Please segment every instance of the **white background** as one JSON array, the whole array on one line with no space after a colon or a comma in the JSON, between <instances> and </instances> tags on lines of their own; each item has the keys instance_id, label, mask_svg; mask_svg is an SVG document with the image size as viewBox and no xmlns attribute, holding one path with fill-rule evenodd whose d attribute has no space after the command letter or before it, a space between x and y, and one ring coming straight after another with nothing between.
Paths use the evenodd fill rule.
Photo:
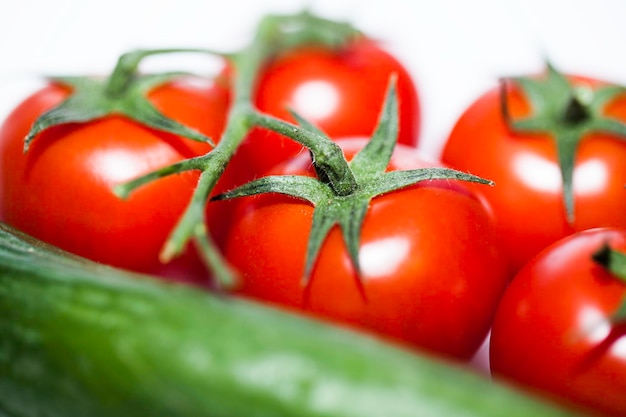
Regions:
<instances>
[{"instance_id":1,"label":"white background","mask_svg":"<svg viewBox=\"0 0 626 417\"><path fill-rule=\"evenodd\" d=\"M422 145L428 150L437 155L447 134L464 107L497 82L498 77L540 71L543 67L543 58L547 57L562 71L580 73L626 84L626 0L274 0L106 0L26 0L16 1L0 0L0 121L27 93L40 86L40 75L101 74L110 71L119 53L136 48L169 47L206 47L229 50L243 46L250 38L255 24L261 15L268 12L294 12L306 7L322 15L350 21L366 32L379 39L402 60L414 75L421 94L423 109ZM189 66L202 67L203 63L190 62Z\"/></svg>"},{"instance_id":2,"label":"white background","mask_svg":"<svg viewBox=\"0 0 626 417\"><path fill-rule=\"evenodd\" d=\"M305 7L324 16L350 21L367 33L380 40L405 63L414 76L420 92L423 114L421 144L431 153L438 155L447 134L462 111L479 95L496 84L499 77L542 71L546 56L562 71L573 72L626 84L626 0L263 0L108 0L104 1L82 0L0 0L0 121L25 96L41 85L41 75L101 74L110 71L120 53L137 48L180 47L199 47L234 50L248 43L259 16L269 12L296 12ZM196 69L210 69L210 64L195 61L190 57L181 57L178 63ZM484 355L479 355L477 362L483 365Z\"/></svg>"}]
</instances>

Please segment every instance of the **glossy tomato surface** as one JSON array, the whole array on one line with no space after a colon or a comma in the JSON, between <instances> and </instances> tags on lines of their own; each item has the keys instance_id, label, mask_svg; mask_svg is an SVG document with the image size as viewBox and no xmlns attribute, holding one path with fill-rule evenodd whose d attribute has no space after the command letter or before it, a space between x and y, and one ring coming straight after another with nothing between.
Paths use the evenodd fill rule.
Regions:
<instances>
[{"instance_id":1,"label":"glossy tomato surface","mask_svg":"<svg viewBox=\"0 0 626 417\"><path fill-rule=\"evenodd\" d=\"M262 70L257 83L255 103L259 110L288 121L295 122L288 110L292 109L333 138L356 136L370 137L375 128L391 74L397 74L397 85L400 113L399 142L410 145L417 145L420 123L420 110L416 86L407 69L393 56L374 41L361 39L337 51L321 47L303 47L282 54L273 60ZM249 163L257 173L263 173L278 163L296 155L304 148L285 137L263 129L253 129L239 152L248 155Z\"/></svg>"},{"instance_id":2,"label":"glossy tomato surface","mask_svg":"<svg viewBox=\"0 0 626 417\"><path fill-rule=\"evenodd\" d=\"M363 223L359 255L362 277L356 275L338 226L333 229L324 243L308 286L303 285L305 253L312 221L313 207L304 201L282 195L268 194L240 199L225 249L228 260L240 270L242 277L237 293L345 324L372 331L396 341L458 358L469 358L480 345L490 326L497 302L505 286L505 269L498 255L492 220L484 206L461 182L451 181L423 181L417 185L374 198ZM398 145L392 158L390 170L434 166L421 158L415 149ZM273 169L271 174L313 175L310 158L305 154ZM366 140L338 140L349 160L365 144Z\"/></svg>"},{"instance_id":3,"label":"glossy tomato surface","mask_svg":"<svg viewBox=\"0 0 626 417\"><path fill-rule=\"evenodd\" d=\"M626 286L590 258L606 242L619 251L626 251L626 230L599 228L578 233L559 241L532 260L514 279L506 291L497 313L491 335L490 356L491 368L495 376L512 380L564 401L570 401L613 416L626 416L626 328L622 325L613 325L610 320L626 295Z\"/></svg>"},{"instance_id":4,"label":"glossy tomato surface","mask_svg":"<svg viewBox=\"0 0 626 417\"><path fill-rule=\"evenodd\" d=\"M138 189L125 201L113 194L111 187L183 159L206 153L211 147L206 144L148 128L123 116L113 115L86 123L61 125L47 129L35 138L27 154L23 153L24 139L36 118L68 97L69 90L53 83L36 92L17 107L9 116L0 130L0 219L36 237L74 253L100 262L138 271L177 276L181 280L195 280L195 274L206 275L197 257L190 253L169 265L162 265L158 259L158 253L188 202L198 177L197 173L189 172L160 179ZM217 83L192 79L181 79L159 87L149 94L149 99L162 113L217 140L223 129L230 96L227 88Z\"/></svg>"},{"instance_id":5,"label":"glossy tomato surface","mask_svg":"<svg viewBox=\"0 0 626 417\"><path fill-rule=\"evenodd\" d=\"M568 222L563 201L563 189L556 148L552 136L545 134L525 134L512 132L503 119L499 88L495 88L482 96L467 109L452 130L442 154L443 161L453 167L495 181L497 186L482 190L495 215L500 242L511 261L512 270L517 271L534 255L550 244L574 232L601 226L626 227L626 189L626 142L612 135L597 133L588 134L583 137L577 149L573 178L574 200L574 222ZM507 91L507 101L511 116L515 119L529 114L531 110L528 100L518 88L511 83ZM605 109L607 115L626 122L626 98L620 96ZM601 85L598 81L577 79L573 81L595 88Z\"/></svg>"}]
</instances>

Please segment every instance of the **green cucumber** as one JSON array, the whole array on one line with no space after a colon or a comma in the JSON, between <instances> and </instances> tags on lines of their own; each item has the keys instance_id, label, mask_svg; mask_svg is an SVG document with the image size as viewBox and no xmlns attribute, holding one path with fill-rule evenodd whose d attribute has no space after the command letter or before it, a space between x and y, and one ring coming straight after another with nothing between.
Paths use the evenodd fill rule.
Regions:
<instances>
[{"instance_id":1,"label":"green cucumber","mask_svg":"<svg viewBox=\"0 0 626 417\"><path fill-rule=\"evenodd\" d=\"M121 271L78 258L34 240L0 224L0 417L124 417L128 416L201 417L297 417L318 416L339 417L510 416L572 416L576 414L432 357L404 350L368 336L239 299L214 294Z\"/></svg>"}]
</instances>

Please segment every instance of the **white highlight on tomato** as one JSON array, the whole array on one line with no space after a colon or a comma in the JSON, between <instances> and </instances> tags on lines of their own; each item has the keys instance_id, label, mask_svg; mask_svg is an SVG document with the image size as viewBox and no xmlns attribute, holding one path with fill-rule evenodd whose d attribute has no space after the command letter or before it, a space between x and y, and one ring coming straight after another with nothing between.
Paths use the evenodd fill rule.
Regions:
<instances>
[{"instance_id":1,"label":"white highlight on tomato","mask_svg":"<svg viewBox=\"0 0 626 417\"><path fill-rule=\"evenodd\" d=\"M560 189L562 184L560 171L557 164L552 161L545 159L533 154L527 153L521 153L514 158L512 167L516 174L517 178L528 187L537 191L552 192Z\"/></svg>"},{"instance_id":2,"label":"white highlight on tomato","mask_svg":"<svg viewBox=\"0 0 626 417\"><path fill-rule=\"evenodd\" d=\"M608 321L603 312L591 306L587 306L580 312L578 318L583 335L580 335L592 343L600 343L606 339L611 330L611 323Z\"/></svg>"},{"instance_id":3,"label":"white highlight on tomato","mask_svg":"<svg viewBox=\"0 0 626 417\"><path fill-rule=\"evenodd\" d=\"M379 240L362 245L359 254L359 262L364 277L369 278L375 278L393 274L401 265L408 255L410 250L410 243L405 239L396 237L394 238L388 238Z\"/></svg>"},{"instance_id":4,"label":"white highlight on tomato","mask_svg":"<svg viewBox=\"0 0 626 417\"><path fill-rule=\"evenodd\" d=\"M114 183L121 183L127 181L137 175L136 157L134 158L126 152L122 151L117 152L108 150L110 151L96 153L91 157L89 162L95 166L101 177L105 182Z\"/></svg>"},{"instance_id":5,"label":"white highlight on tomato","mask_svg":"<svg viewBox=\"0 0 626 417\"><path fill-rule=\"evenodd\" d=\"M162 163L171 158L172 150L165 144L150 147L149 150L141 153L135 153L122 149L118 150L112 149L108 149L92 154L85 162L93 167L92 171L97 172L103 182L112 185L116 185L128 181L146 173L154 170L157 165L156 161Z\"/></svg>"},{"instance_id":6,"label":"white highlight on tomato","mask_svg":"<svg viewBox=\"0 0 626 417\"><path fill-rule=\"evenodd\" d=\"M610 351L612 355L623 359L626 359L626 335L623 335L616 340L611 344Z\"/></svg>"},{"instance_id":7,"label":"white highlight on tomato","mask_svg":"<svg viewBox=\"0 0 626 417\"><path fill-rule=\"evenodd\" d=\"M591 159L581 164L575 169L574 176L574 188L577 193L590 194L597 193L606 188L606 185L609 179L609 170L603 161L599 159Z\"/></svg>"},{"instance_id":8,"label":"white highlight on tomato","mask_svg":"<svg viewBox=\"0 0 626 417\"><path fill-rule=\"evenodd\" d=\"M292 104L297 112L306 118L313 119L322 119L333 113L339 104L339 95L333 85L323 80L312 80L301 85L296 91L294 95L294 101Z\"/></svg>"},{"instance_id":9,"label":"white highlight on tomato","mask_svg":"<svg viewBox=\"0 0 626 417\"><path fill-rule=\"evenodd\" d=\"M545 192L554 192L562 189L562 182L560 169L555 162L538 156L533 154L524 153L517 156L513 161L513 169L522 183L535 190ZM608 179L608 171L603 162L597 159L590 159L576 166L573 177L573 184L575 192L581 194L588 194L595 193L603 189Z\"/></svg>"}]
</instances>

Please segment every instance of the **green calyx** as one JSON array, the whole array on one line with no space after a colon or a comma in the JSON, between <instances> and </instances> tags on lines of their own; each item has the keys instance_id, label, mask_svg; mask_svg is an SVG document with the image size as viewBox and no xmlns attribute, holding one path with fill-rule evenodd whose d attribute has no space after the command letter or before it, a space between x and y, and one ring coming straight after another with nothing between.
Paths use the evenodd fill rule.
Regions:
<instances>
[{"instance_id":1,"label":"green calyx","mask_svg":"<svg viewBox=\"0 0 626 417\"><path fill-rule=\"evenodd\" d=\"M83 77L50 77L52 82L67 86L72 89L70 96L57 106L42 115L36 120L24 141L24 151L27 152L32 142L39 133L53 126L70 123L84 123L115 114L122 115L149 127L202 142L212 143L211 139L199 132L163 115L150 103L146 96L151 90L184 74L172 73L141 75L137 72L139 62L149 55L178 52L195 52L199 50L163 49L161 50L141 50L125 54L120 57L114 70L108 78L102 79Z\"/></svg>"},{"instance_id":2,"label":"green calyx","mask_svg":"<svg viewBox=\"0 0 626 417\"><path fill-rule=\"evenodd\" d=\"M609 85L596 88L586 85L575 85L565 76L548 63L546 76L542 78L516 77L502 82L502 113L509 127L515 132L535 134L549 134L555 142L562 180L564 206L568 222L573 223L575 219L573 176L578 144L587 135L593 133L603 133L613 135L621 139L626 139L626 124L605 115L603 111L609 102L626 91L623 86ZM509 81L519 86L531 104L532 114L526 118L514 119L509 113L506 95L506 85Z\"/></svg>"},{"instance_id":3,"label":"green calyx","mask_svg":"<svg viewBox=\"0 0 626 417\"><path fill-rule=\"evenodd\" d=\"M278 53L305 45L321 45L333 49L338 49L355 39L363 36L361 32L349 23L321 18L307 11L292 15L268 15L260 22L257 32L257 39L262 39Z\"/></svg>"},{"instance_id":4,"label":"green calyx","mask_svg":"<svg viewBox=\"0 0 626 417\"><path fill-rule=\"evenodd\" d=\"M303 176L270 176L261 178L214 197L213 200L229 199L266 193L279 193L305 200L314 206L313 220L307 248L303 281L305 285L309 282L315 263L325 240L334 226L339 225L353 265L359 276L361 274L358 256L362 224L373 198L380 195L404 188L425 180L440 179L452 179L491 184L488 180L447 168L427 168L403 171L385 172L395 147L398 131L398 105L394 77L390 84L377 127L371 139L361 151L348 163L343 154L324 160L324 166L320 168L318 156L315 150L311 151L318 178ZM345 172L353 182L352 190L340 193L332 178L326 175L326 171ZM296 118L302 127L317 134L320 141L332 145L332 140L296 114Z\"/></svg>"}]
</instances>

